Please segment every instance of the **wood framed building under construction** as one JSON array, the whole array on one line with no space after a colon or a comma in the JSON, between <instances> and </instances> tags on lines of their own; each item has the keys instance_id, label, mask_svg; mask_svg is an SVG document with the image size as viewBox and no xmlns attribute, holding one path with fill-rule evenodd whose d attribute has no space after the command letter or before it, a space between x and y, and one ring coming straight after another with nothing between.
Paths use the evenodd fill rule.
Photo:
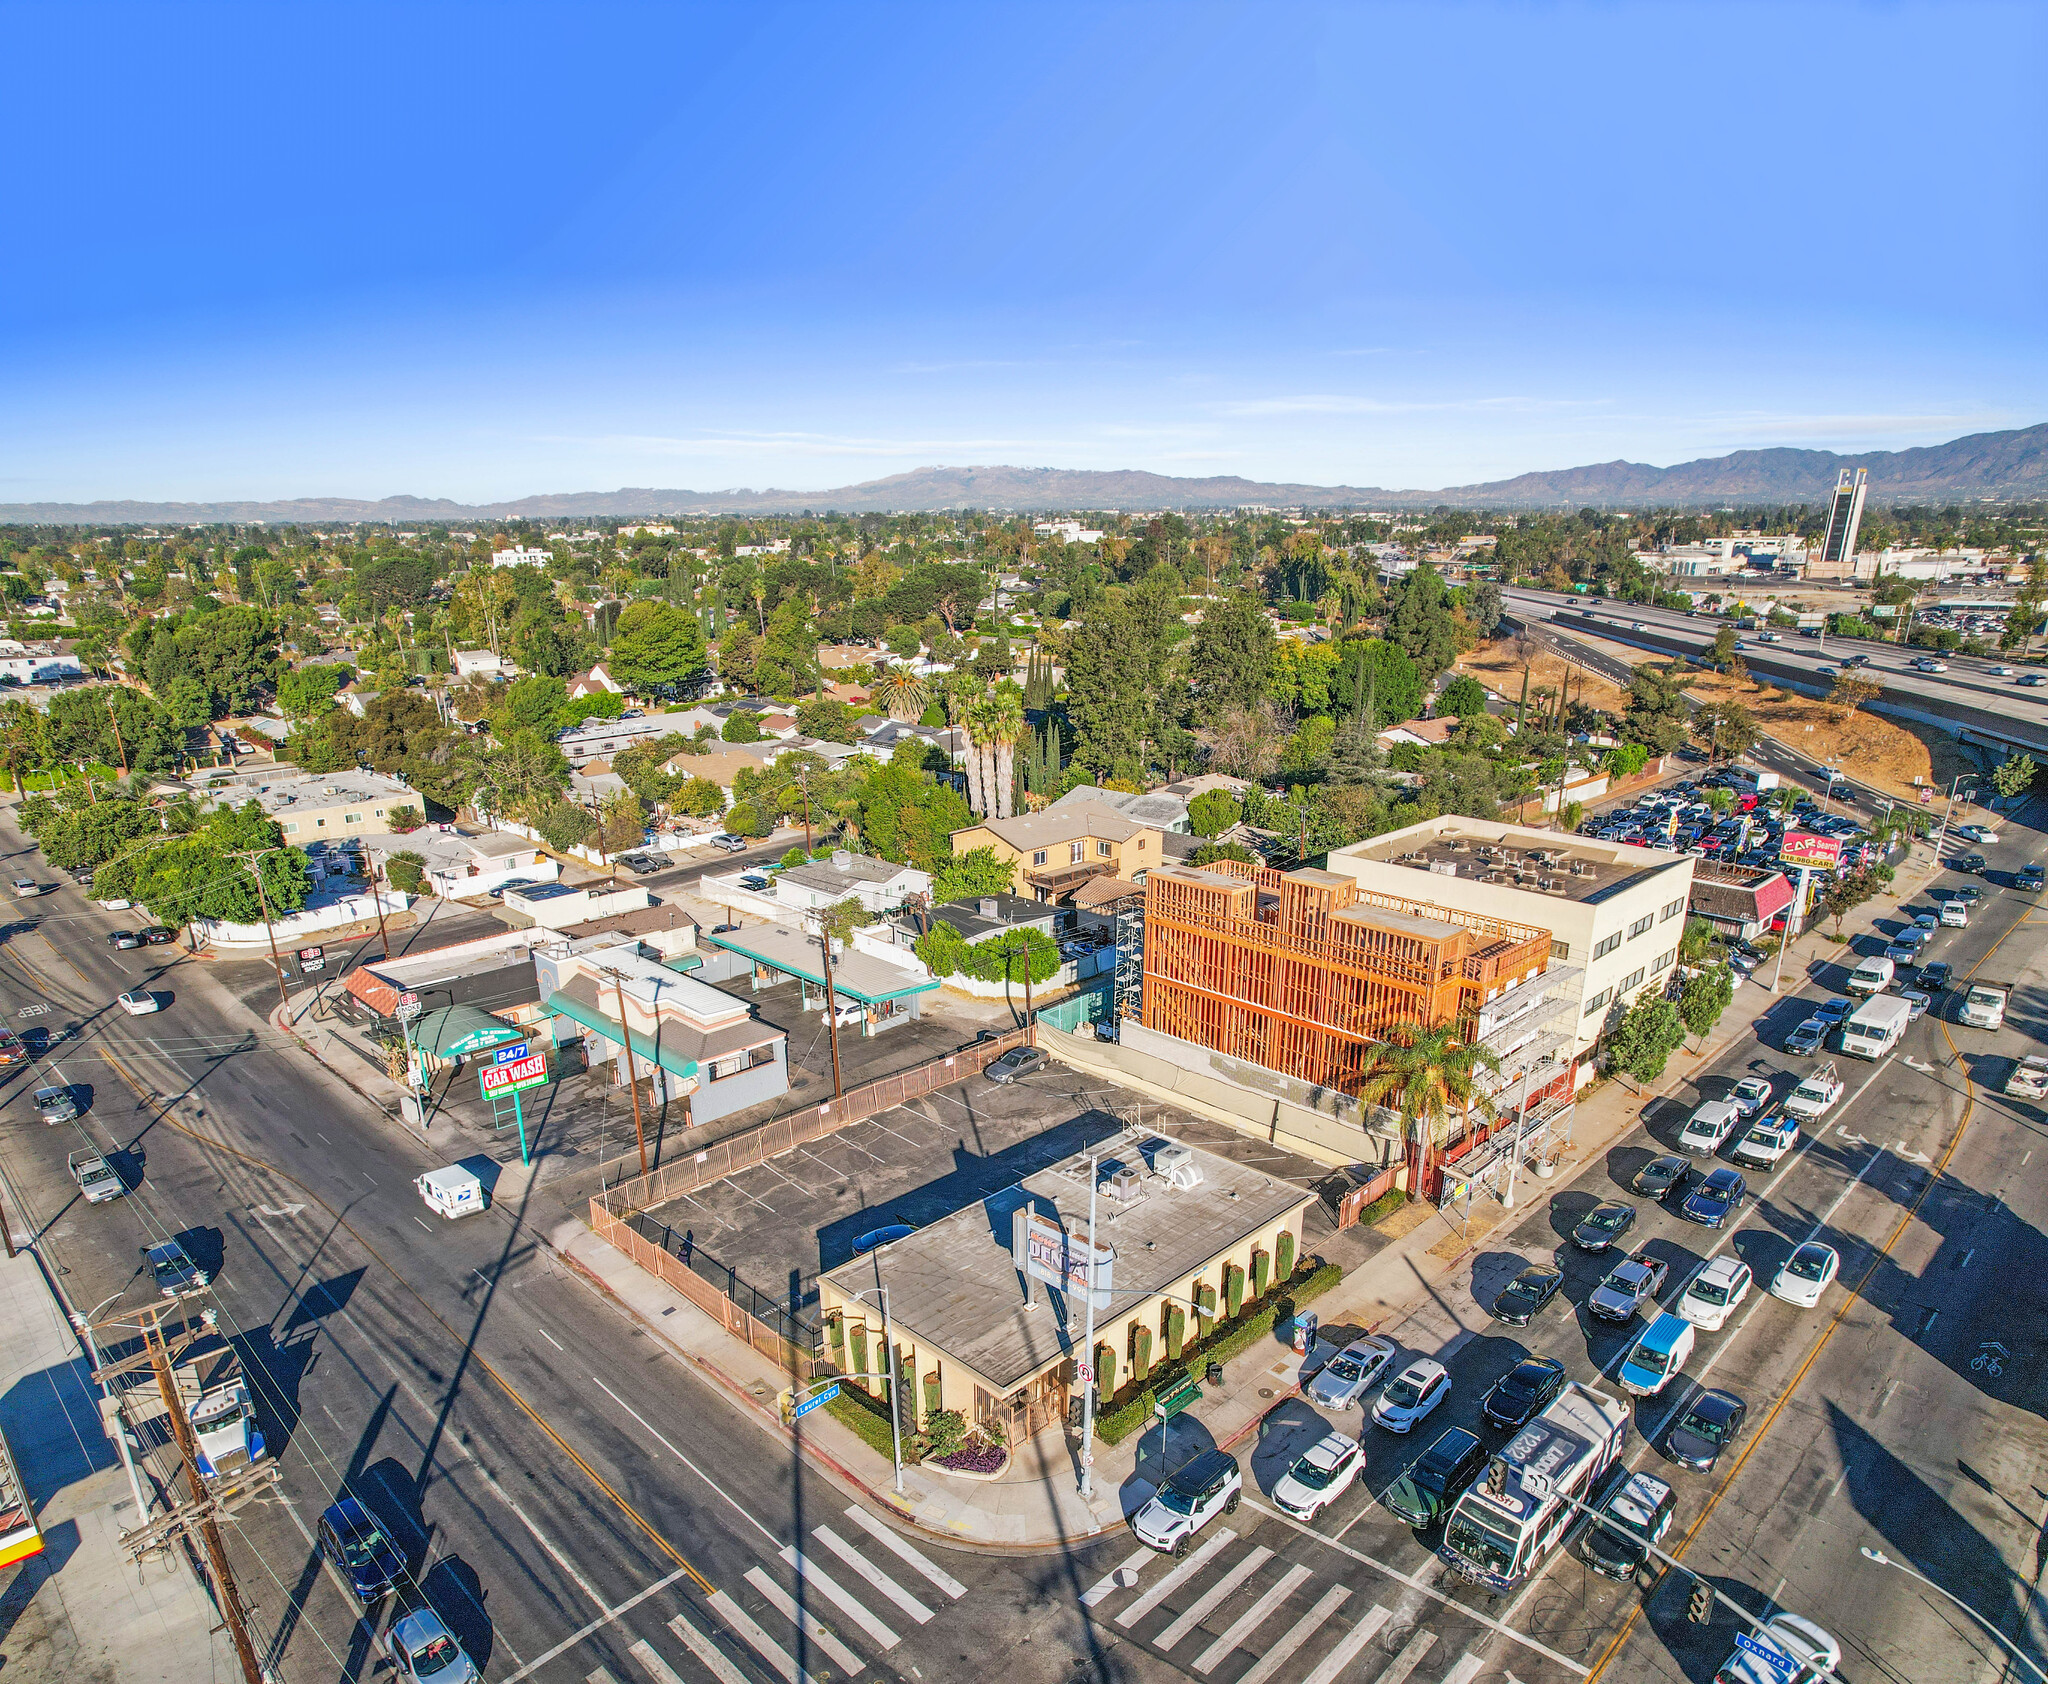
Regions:
<instances>
[{"instance_id":1,"label":"wood framed building under construction","mask_svg":"<svg viewBox=\"0 0 2048 1684\"><path fill-rule=\"evenodd\" d=\"M1544 973L1553 950L1550 931L1465 911L1431 906L1363 889L1356 880L1311 868L1283 872L1223 859L1203 868L1155 868L1146 880L1142 1021L1145 1027L1352 1096L1360 1089L1366 1047L1394 1023L1458 1024L1466 1038L1479 1038L1481 1010L1488 1002Z\"/></svg>"}]
</instances>

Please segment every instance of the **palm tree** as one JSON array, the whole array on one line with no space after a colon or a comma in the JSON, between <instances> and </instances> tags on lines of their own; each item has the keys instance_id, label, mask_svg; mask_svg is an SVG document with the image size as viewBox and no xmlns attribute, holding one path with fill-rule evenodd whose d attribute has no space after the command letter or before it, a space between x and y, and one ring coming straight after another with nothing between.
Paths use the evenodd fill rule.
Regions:
<instances>
[{"instance_id":1,"label":"palm tree","mask_svg":"<svg viewBox=\"0 0 2048 1684\"><path fill-rule=\"evenodd\" d=\"M1496 1114L1491 1099L1477 1089L1477 1070L1499 1070L1499 1058L1485 1045L1463 1040L1456 1022L1433 1026L1405 1020L1385 1027L1381 1039L1365 1047L1360 1099L1398 1111L1408 1131L1410 1185L1414 1196L1421 1196L1434 1153L1450 1139L1455 1124L1468 1123L1473 1113L1490 1122Z\"/></svg>"},{"instance_id":2,"label":"palm tree","mask_svg":"<svg viewBox=\"0 0 2048 1684\"><path fill-rule=\"evenodd\" d=\"M928 683L909 668L891 666L886 671L872 689L872 701L894 719L906 723L919 718L931 701L931 689Z\"/></svg>"},{"instance_id":3,"label":"palm tree","mask_svg":"<svg viewBox=\"0 0 2048 1684\"><path fill-rule=\"evenodd\" d=\"M993 796L998 818L1012 817L1014 776L1014 749L1026 726L1021 689L1013 682L1005 679L995 689L990 699L990 721L994 758L994 785Z\"/></svg>"},{"instance_id":4,"label":"palm tree","mask_svg":"<svg viewBox=\"0 0 2048 1684\"><path fill-rule=\"evenodd\" d=\"M984 773L983 749L988 739L985 733L985 715L988 704L985 698L968 704L959 714L957 722L965 734L967 745L964 763L970 809L981 817L991 817L986 796L987 780Z\"/></svg>"}]
</instances>

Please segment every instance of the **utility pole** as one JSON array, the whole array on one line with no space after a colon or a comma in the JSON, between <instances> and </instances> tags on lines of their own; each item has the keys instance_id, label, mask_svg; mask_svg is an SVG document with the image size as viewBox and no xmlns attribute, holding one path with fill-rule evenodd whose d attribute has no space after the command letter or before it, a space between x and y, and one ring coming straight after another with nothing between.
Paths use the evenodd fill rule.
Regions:
<instances>
[{"instance_id":1,"label":"utility pole","mask_svg":"<svg viewBox=\"0 0 2048 1684\"><path fill-rule=\"evenodd\" d=\"M812 848L812 836L810 807L807 784L807 767L799 770L799 784L804 804L805 852L809 854Z\"/></svg>"},{"instance_id":2,"label":"utility pole","mask_svg":"<svg viewBox=\"0 0 2048 1684\"><path fill-rule=\"evenodd\" d=\"M630 1027L626 1014L625 997L623 993L623 973L612 967L607 973L614 981L619 1011L622 1044L626 1062L641 1174L645 1177L649 1172L642 1113L637 1090L637 1068L630 1042Z\"/></svg>"},{"instance_id":3,"label":"utility pole","mask_svg":"<svg viewBox=\"0 0 2048 1684\"><path fill-rule=\"evenodd\" d=\"M819 936L823 957L823 973L826 996L825 1009L833 1074L834 1099L838 1100L843 1094L840 1057L837 1031L836 996L833 979L830 932L820 916Z\"/></svg>"},{"instance_id":4,"label":"utility pole","mask_svg":"<svg viewBox=\"0 0 2048 1684\"><path fill-rule=\"evenodd\" d=\"M261 879L260 865L262 856L278 850L268 849L238 851L234 858L251 860L251 870L259 900L281 1003L289 1013L289 998L275 941L273 928Z\"/></svg>"},{"instance_id":5,"label":"utility pole","mask_svg":"<svg viewBox=\"0 0 2048 1684\"><path fill-rule=\"evenodd\" d=\"M125 747L122 740L110 690L107 697L110 720L117 746L117 752L121 762L122 771L125 776L129 769L125 754Z\"/></svg>"},{"instance_id":6,"label":"utility pole","mask_svg":"<svg viewBox=\"0 0 2048 1684\"><path fill-rule=\"evenodd\" d=\"M379 885L380 879L388 880L383 868L383 857L380 851L372 854L371 887L373 903L376 909L383 958L388 960L390 956L387 932Z\"/></svg>"}]
</instances>

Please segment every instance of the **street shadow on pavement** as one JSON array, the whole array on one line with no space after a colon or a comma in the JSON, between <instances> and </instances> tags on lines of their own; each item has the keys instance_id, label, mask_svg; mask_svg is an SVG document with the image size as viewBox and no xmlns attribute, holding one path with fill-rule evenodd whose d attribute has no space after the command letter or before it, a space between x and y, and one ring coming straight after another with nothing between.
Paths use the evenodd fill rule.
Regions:
<instances>
[{"instance_id":1,"label":"street shadow on pavement","mask_svg":"<svg viewBox=\"0 0 2048 1684\"><path fill-rule=\"evenodd\" d=\"M1211 1431L1199 1420L1185 1413L1166 1422L1149 1425L1138 1437L1133 1471L1121 1489L1124 1514L1135 1513L1173 1473L1203 1452L1217 1447Z\"/></svg>"},{"instance_id":2,"label":"street shadow on pavement","mask_svg":"<svg viewBox=\"0 0 2048 1684\"><path fill-rule=\"evenodd\" d=\"M1242 1473L1248 1490L1255 1487L1261 1495L1270 1498L1277 1482L1303 1453L1335 1428L1301 1396L1286 1398L1269 1409L1258 1423L1257 1433Z\"/></svg>"}]
</instances>

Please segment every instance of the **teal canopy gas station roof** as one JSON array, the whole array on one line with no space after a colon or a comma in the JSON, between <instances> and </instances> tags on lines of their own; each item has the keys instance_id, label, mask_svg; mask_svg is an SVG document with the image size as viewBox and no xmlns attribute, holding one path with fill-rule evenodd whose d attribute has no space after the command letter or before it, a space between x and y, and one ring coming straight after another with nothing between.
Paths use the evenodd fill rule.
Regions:
<instances>
[{"instance_id":1,"label":"teal canopy gas station roof","mask_svg":"<svg viewBox=\"0 0 2048 1684\"><path fill-rule=\"evenodd\" d=\"M422 1014L411 1029L415 1044L432 1057L454 1059L527 1038L528 1032L472 1005L453 1005Z\"/></svg>"}]
</instances>

